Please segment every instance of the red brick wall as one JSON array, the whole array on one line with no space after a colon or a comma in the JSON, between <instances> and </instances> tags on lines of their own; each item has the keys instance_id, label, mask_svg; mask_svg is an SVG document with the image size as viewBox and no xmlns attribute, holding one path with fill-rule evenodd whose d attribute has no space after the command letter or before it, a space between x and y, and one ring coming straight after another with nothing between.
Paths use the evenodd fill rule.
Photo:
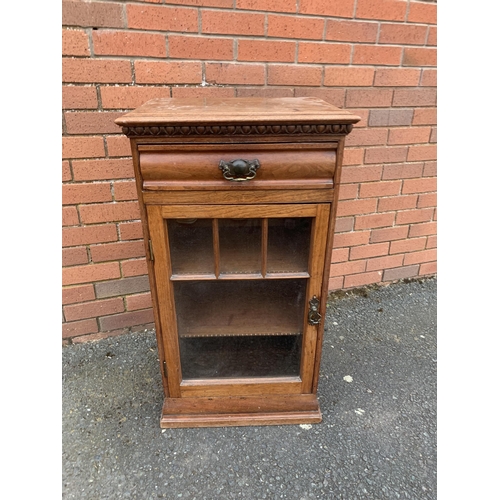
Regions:
<instances>
[{"instance_id":1,"label":"red brick wall","mask_svg":"<svg viewBox=\"0 0 500 500\"><path fill-rule=\"evenodd\" d=\"M348 136L331 270L330 290L349 288L436 273L436 4L432 1L386 0L202 0L96 1L63 1L63 164L63 338L80 341L152 326L153 319L138 207L128 140L114 123L114 118L152 98L199 96L316 96L359 115L362 119Z\"/></svg>"}]
</instances>

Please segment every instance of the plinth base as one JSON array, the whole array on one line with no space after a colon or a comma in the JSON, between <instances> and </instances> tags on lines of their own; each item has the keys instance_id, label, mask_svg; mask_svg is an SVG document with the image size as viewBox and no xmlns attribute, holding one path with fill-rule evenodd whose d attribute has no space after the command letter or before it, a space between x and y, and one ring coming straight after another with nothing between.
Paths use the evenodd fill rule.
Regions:
<instances>
[{"instance_id":1,"label":"plinth base","mask_svg":"<svg viewBox=\"0 0 500 500\"><path fill-rule=\"evenodd\" d=\"M250 426L319 423L322 419L316 394L301 394L299 395L278 395L253 397L240 396L182 398L165 398L160 423L160 428L202 427Z\"/></svg>"}]
</instances>

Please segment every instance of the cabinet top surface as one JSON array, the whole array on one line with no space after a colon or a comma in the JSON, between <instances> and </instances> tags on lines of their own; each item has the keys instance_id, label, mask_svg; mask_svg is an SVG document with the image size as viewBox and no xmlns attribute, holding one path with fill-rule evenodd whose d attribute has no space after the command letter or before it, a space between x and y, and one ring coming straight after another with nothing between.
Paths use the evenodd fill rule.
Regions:
<instances>
[{"instance_id":1,"label":"cabinet top surface","mask_svg":"<svg viewBox=\"0 0 500 500\"><path fill-rule=\"evenodd\" d=\"M303 122L341 123L349 124L358 122L360 118L347 111L334 106L320 99L309 97L297 98L159 98L151 100L134 110L118 118L115 122L120 126L155 124L206 123L281 123Z\"/></svg>"}]
</instances>

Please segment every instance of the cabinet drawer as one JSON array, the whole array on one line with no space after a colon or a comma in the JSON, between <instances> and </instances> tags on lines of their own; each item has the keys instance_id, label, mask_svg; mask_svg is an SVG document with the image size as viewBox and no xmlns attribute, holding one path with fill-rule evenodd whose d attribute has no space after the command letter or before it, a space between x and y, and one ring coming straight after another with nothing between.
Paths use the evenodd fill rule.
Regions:
<instances>
[{"instance_id":1,"label":"cabinet drawer","mask_svg":"<svg viewBox=\"0 0 500 500\"><path fill-rule=\"evenodd\" d=\"M302 144L186 145L147 145L139 146L139 163L144 190L197 190L212 189L219 190L255 188L260 189L295 189L332 188L336 164L336 144L320 143ZM243 160L247 162L232 163L236 160ZM226 164L225 170L221 162Z\"/></svg>"}]
</instances>

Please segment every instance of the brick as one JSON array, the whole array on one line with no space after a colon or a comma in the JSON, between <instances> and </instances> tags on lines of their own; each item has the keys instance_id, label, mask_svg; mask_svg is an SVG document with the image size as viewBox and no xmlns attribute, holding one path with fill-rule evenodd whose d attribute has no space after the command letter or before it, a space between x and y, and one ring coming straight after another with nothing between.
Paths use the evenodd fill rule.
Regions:
<instances>
[{"instance_id":1,"label":"brick","mask_svg":"<svg viewBox=\"0 0 500 500\"><path fill-rule=\"evenodd\" d=\"M351 261L342 263L332 264L330 267L330 277L339 276L348 274L352 274L364 272L366 267L366 260L359 260L355 261Z\"/></svg>"},{"instance_id":2,"label":"brick","mask_svg":"<svg viewBox=\"0 0 500 500\"><path fill-rule=\"evenodd\" d=\"M427 222L425 223L417 224L413 224L410 226L409 237L413 237L433 235L437 234L437 222Z\"/></svg>"},{"instance_id":3,"label":"brick","mask_svg":"<svg viewBox=\"0 0 500 500\"><path fill-rule=\"evenodd\" d=\"M412 252L422 250L426 247L426 240L425 236L420 238L412 238L404 240L395 241L391 242L391 244L389 253L392 254Z\"/></svg>"},{"instance_id":4,"label":"brick","mask_svg":"<svg viewBox=\"0 0 500 500\"><path fill-rule=\"evenodd\" d=\"M371 232L370 243L375 243L387 241L399 240L407 238L408 234L409 226L401 226L399 227L393 227L389 228L375 229Z\"/></svg>"},{"instance_id":5,"label":"brick","mask_svg":"<svg viewBox=\"0 0 500 500\"><path fill-rule=\"evenodd\" d=\"M126 7L127 11L128 28L133 29L164 31L198 32L198 13L196 8L184 8L161 6L152 6L128 4Z\"/></svg>"},{"instance_id":6,"label":"brick","mask_svg":"<svg viewBox=\"0 0 500 500\"><path fill-rule=\"evenodd\" d=\"M420 145L410 146L407 161L414 161L437 160L437 146L434 144L429 144L427 145Z\"/></svg>"},{"instance_id":7,"label":"brick","mask_svg":"<svg viewBox=\"0 0 500 500\"><path fill-rule=\"evenodd\" d=\"M350 62L351 54L351 46L348 44L321 42L299 42L298 62L329 63L343 63L347 64Z\"/></svg>"},{"instance_id":8,"label":"brick","mask_svg":"<svg viewBox=\"0 0 500 500\"><path fill-rule=\"evenodd\" d=\"M130 332L130 329L124 328L108 332L101 332L93 334L89 334L81 336L73 337L71 342L74 344L81 344L93 341L100 340L126 334ZM148 1L158 1L156 0L145 0Z\"/></svg>"},{"instance_id":9,"label":"brick","mask_svg":"<svg viewBox=\"0 0 500 500\"><path fill-rule=\"evenodd\" d=\"M268 65L268 85L284 85L297 86L320 85L322 77L322 66L296 65Z\"/></svg>"},{"instance_id":10,"label":"brick","mask_svg":"<svg viewBox=\"0 0 500 500\"><path fill-rule=\"evenodd\" d=\"M120 112L107 112L85 111L71 112L65 112L66 129L68 134L84 134L107 133L117 133L121 132L120 127L113 121L124 114Z\"/></svg>"},{"instance_id":11,"label":"brick","mask_svg":"<svg viewBox=\"0 0 500 500\"><path fill-rule=\"evenodd\" d=\"M401 55L403 50L402 47L374 45L360 45L362 44L354 46L353 64L380 65L393 65L398 66L401 61Z\"/></svg>"},{"instance_id":12,"label":"brick","mask_svg":"<svg viewBox=\"0 0 500 500\"><path fill-rule=\"evenodd\" d=\"M346 107L366 107L370 108L377 107L385 107L391 105L393 97L393 89L347 89L346 96Z\"/></svg>"},{"instance_id":13,"label":"brick","mask_svg":"<svg viewBox=\"0 0 500 500\"><path fill-rule=\"evenodd\" d=\"M131 62L127 60L112 59L97 59L67 58L63 58L62 65L62 78L63 82L88 83L132 83L132 73Z\"/></svg>"},{"instance_id":14,"label":"brick","mask_svg":"<svg viewBox=\"0 0 500 500\"><path fill-rule=\"evenodd\" d=\"M418 86L420 79L420 69L388 68L381 68L376 71L374 83L375 86Z\"/></svg>"},{"instance_id":15,"label":"brick","mask_svg":"<svg viewBox=\"0 0 500 500\"><path fill-rule=\"evenodd\" d=\"M320 40L323 38L324 20L317 18L276 15L269 14L267 18L267 36L270 37L289 38L308 39L316 39Z\"/></svg>"},{"instance_id":16,"label":"brick","mask_svg":"<svg viewBox=\"0 0 500 500\"><path fill-rule=\"evenodd\" d=\"M142 239L143 235L142 222L139 221L135 222L122 223L118 224L119 235L121 241L129 240Z\"/></svg>"},{"instance_id":17,"label":"brick","mask_svg":"<svg viewBox=\"0 0 500 500\"><path fill-rule=\"evenodd\" d=\"M437 108L424 108L422 109L415 109L413 118L412 125L437 125Z\"/></svg>"},{"instance_id":18,"label":"brick","mask_svg":"<svg viewBox=\"0 0 500 500\"><path fill-rule=\"evenodd\" d=\"M233 60L233 40L224 38L201 37L188 36L168 35L169 51L169 58L224 60Z\"/></svg>"},{"instance_id":19,"label":"brick","mask_svg":"<svg viewBox=\"0 0 500 500\"><path fill-rule=\"evenodd\" d=\"M94 289L92 284L70 287L63 288L62 293L62 304L64 305L84 302L95 299Z\"/></svg>"},{"instance_id":20,"label":"brick","mask_svg":"<svg viewBox=\"0 0 500 500\"><path fill-rule=\"evenodd\" d=\"M124 277L141 276L147 274L148 270L147 263L145 259L134 259L136 260L122 261L121 264L122 273Z\"/></svg>"},{"instance_id":21,"label":"brick","mask_svg":"<svg viewBox=\"0 0 500 500\"><path fill-rule=\"evenodd\" d=\"M172 97L188 98L195 97L234 97L235 92L234 88L226 87L173 87L172 90Z\"/></svg>"},{"instance_id":22,"label":"brick","mask_svg":"<svg viewBox=\"0 0 500 500\"><path fill-rule=\"evenodd\" d=\"M62 87L62 105L63 109L93 109L97 108L97 99L96 88L93 86L70 86L66 85Z\"/></svg>"},{"instance_id":23,"label":"brick","mask_svg":"<svg viewBox=\"0 0 500 500\"><path fill-rule=\"evenodd\" d=\"M164 34L160 34L140 33L128 31L103 31L99 30L93 32L92 36L94 52L97 55L139 56L166 57L166 40Z\"/></svg>"},{"instance_id":24,"label":"brick","mask_svg":"<svg viewBox=\"0 0 500 500\"><path fill-rule=\"evenodd\" d=\"M422 71L422 75L420 85L423 86L430 86L434 87L437 86L437 70L433 69L425 69Z\"/></svg>"},{"instance_id":25,"label":"brick","mask_svg":"<svg viewBox=\"0 0 500 500\"><path fill-rule=\"evenodd\" d=\"M344 281L344 288L352 288L374 283L377 283L381 281L382 273L381 271L374 271L368 272L347 276L345 276Z\"/></svg>"},{"instance_id":26,"label":"brick","mask_svg":"<svg viewBox=\"0 0 500 500\"><path fill-rule=\"evenodd\" d=\"M112 263L96 264L91 264L66 268L62 269L63 277L62 285L72 285L82 283L89 283L117 278L120 276L120 270L118 262L110 262Z\"/></svg>"},{"instance_id":27,"label":"brick","mask_svg":"<svg viewBox=\"0 0 500 500\"><path fill-rule=\"evenodd\" d=\"M111 183L100 183L98 184L66 184L62 186L62 199L63 205L67 205L85 203L92 203L112 201L111 188Z\"/></svg>"},{"instance_id":28,"label":"brick","mask_svg":"<svg viewBox=\"0 0 500 500\"><path fill-rule=\"evenodd\" d=\"M89 44L88 37L85 31L81 30L67 29L62 29L62 54L66 56L89 56L90 54Z\"/></svg>"},{"instance_id":29,"label":"brick","mask_svg":"<svg viewBox=\"0 0 500 500\"><path fill-rule=\"evenodd\" d=\"M405 224L409 224L421 222L426 222L431 220L434 212L432 208L427 208L423 209L418 209L403 211L398 212L396 216L396 225Z\"/></svg>"},{"instance_id":30,"label":"brick","mask_svg":"<svg viewBox=\"0 0 500 500\"><path fill-rule=\"evenodd\" d=\"M341 183L365 182L374 181L380 181L383 167L381 166L357 166L355 167L347 167L342 169Z\"/></svg>"},{"instance_id":31,"label":"brick","mask_svg":"<svg viewBox=\"0 0 500 500\"><path fill-rule=\"evenodd\" d=\"M341 184L339 188L339 200L352 199L358 198L357 197L359 186L358 184Z\"/></svg>"},{"instance_id":32,"label":"brick","mask_svg":"<svg viewBox=\"0 0 500 500\"><path fill-rule=\"evenodd\" d=\"M138 198L137 194L137 190L135 181L126 181L122 182L116 182L113 184L114 198L116 201L137 200Z\"/></svg>"},{"instance_id":33,"label":"brick","mask_svg":"<svg viewBox=\"0 0 500 500\"><path fill-rule=\"evenodd\" d=\"M411 195L407 196L398 196L383 198L379 199L377 210L378 212L382 212L398 210L411 209L416 208L417 199L417 195Z\"/></svg>"},{"instance_id":34,"label":"brick","mask_svg":"<svg viewBox=\"0 0 500 500\"><path fill-rule=\"evenodd\" d=\"M429 140L431 131L430 127L413 127L411 128L391 129L389 132L389 138L387 144L389 145L410 144L427 143Z\"/></svg>"},{"instance_id":35,"label":"brick","mask_svg":"<svg viewBox=\"0 0 500 500\"><path fill-rule=\"evenodd\" d=\"M105 109L133 109L152 99L159 98L170 98L170 88L154 87L131 87L101 86L100 90L102 106ZM136 73L136 81L137 79L137 71Z\"/></svg>"},{"instance_id":36,"label":"brick","mask_svg":"<svg viewBox=\"0 0 500 500\"><path fill-rule=\"evenodd\" d=\"M380 27L380 34L378 43L382 44L386 43L400 45L424 45L427 35L427 26L422 26L403 24L390 24L382 23Z\"/></svg>"},{"instance_id":37,"label":"brick","mask_svg":"<svg viewBox=\"0 0 500 500\"><path fill-rule=\"evenodd\" d=\"M126 297L125 302L126 300L126 305L127 311L131 311L150 308L152 307L152 301L150 292L149 293L141 294Z\"/></svg>"},{"instance_id":38,"label":"brick","mask_svg":"<svg viewBox=\"0 0 500 500\"><path fill-rule=\"evenodd\" d=\"M328 40L354 42L362 43L363 42L376 42L378 30L378 23L373 22L347 21L335 20L327 19L325 39Z\"/></svg>"},{"instance_id":39,"label":"brick","mask_svg":"<svg viewBox=\"0 0 500 500\"><path fill-rule=\"evenodd\" d=\"M256 85L261 85L265 84L266 75L265 70L265 66L262 64L244 64L222 63L206 63L205 70L205 78L208 83L221 84L233 84Z\"/></svg>"},{"instance_id":40,"label":"brick","mask_svg":"<svg viewBox=\"0 0 500 500\"><path fill-rule=\"evenodd\" d=\"M383 270L386 269L399 267L403 265L403 255L395 255L393 256L388 256L375 258L368 260L366 270L367 271Z\"/></svg>"},{"instance_id":41,"label":"brick","mask_svg":"<svg viewBox=\"0 0 500 500\"><path fill-rule=\"evenodd\" d=\"M107 146L108 152L109 157L131 156L131 148L130 143L128 138L124 136L110 136L105 138Z\"/></svg>"},{"instance_id":42,"label":"brick","mask_svg":"<svg viewBox=\"0 0 500 500\"><path fill-rule=\"evenodd\" d=\"M365 152L364 148L346 148L344 151L343 166L357 165L363 163L364 152Z\"/></svg>"},{"instance_id":43,"label":"brick","mask_svg":"<svg viewBox=\"0 0 500 500\"><path fill-rule=\"evenodd\" d=\"M437 128L435 127L434 126L431 130L431 134L429 142L434 143L438 142L437 141Z\"/></svg>"},{"instance_id":44,"label":"brick","mask_svg":"<svg viewBox=\"0 0 500 500\"><path fill-rule=\"evenodd\" d=\"M437 66L437 50L434 48L412 48L406 47L404 49L402 66Z\"/></svg>"},{"instance_id":45,"label":"brick","mask_svg":"<svg viewBox=\"0 0 500 500\"><path fill-rule=\"evenodd\" d=\"M78 213L76 207L63 207L62 210L62 226L72 226L77 225L79 224L79 220Z\"/></svg>"},{"instance_id":46,"label":"brick","mask_svg":"<svg viewBox=\"0 0 500 500\"><path fill-rule=\"evenodd\" d=\"M62 266L65 267L84 264L88 263L88 258L87 251L85 247L77 247L73 248L66 248L62 250Z\"/></svg>"},{"instance_id":47,"label":"brick","mask_svg":"<svg viewBox=\"0 0 500 500\"><path fill-rule=\"evenodd\" d=\"M356 124L354 126L355 129L360 128L364 128L368 127L368 121L370 110L368 109L362 109L350 108L350 112L351 112L356 115L360 118L360 121Z\"/></svg>"},{"instance_id":48,"label":"brick","mask_svg":"<svg viewBox=\"0 0 500 500\"><path fill-rule=\"evenodd\" d=\"M345 99L345 89L330 89L314 87L312 88L307 88L303 87L301 88L296 88L294 96L299 97L317 97L324 100L329 103L334 105L338 107L344 107Z\"/></svg>"},{"instance_id":49,"label":"brick","mask_svg":"<svg viewBox=\"0 0 500 500\"><path fill-rule=\"evenodd\" d=\"M145 257L144 243L140 241L126 242L121 242L105 244L90 247L92 260L94 263L109 261L127 259L135 257Z\"/></svg>"},{"instance_id":50,"label":"brick","mask_svg":"<svg viewBox=\"0 0 500 500\"><path fill-rule=\"evenodd\" d=\"M67 323L62 324L62 338L70 338L74 336L83 335L89 333L94 333L98 332L97 319L93 318L89 319Z\"/></svg>"},{"instance_id":51,"label":"brick","mask_svg":"<svg viewBox=\"0 0 500 500\"><path fill-rule=\"evenodd\" d=\"M427 243L425 248L428 249L437 247L437 235L432 235L427 237Z\"/></svg>"},{"instance_id":52,"label":"brick","mask_svg":"<svg viewBox=\"0 0 500 500\"><path fill-rule=\"evenodd\" d=\"M408 147L376 147L374 148L370 148L366 150L364 162L368 164L373 163L398 163L406 161L407 151Z\"/></svg>"},{"instance_id":53,"label":"brick","mask_svg":"<svg viewBox=\"0 0 500 500\"><path fill-rule=\"evenodd\" d=\"M339 249L333 249L332 251L331 258L330 262L333 263L346 262L349 258L349 248L341 248Z\"/></svg>"},{"instance_id":54,"label":"brick","mask_svg":"<svg viewBox=\"0 0 500 500\"><path fill-rule=\"evenodd\" d=\"M402 191L403 194L419 193L428 192L432 192L437 190L437 180L436 176L431 178L409 179L404 180Z\"/></svg>"},{"instance_id":55,"label":"brick","mask_svg":"<svg viewBox=\"0 0 500 500\"><path fill-rule=\"evenodd\" d=\"M329 278L328 286L328 290L331 291L339 290L343 289L343 282L344 280L343 276L341 277L333 277Z\"/></svg>"},{"instance_id":56,"label":"brick","mask_svg":"<svg viewBox=\"0 0 500 500\"><path fill-rule=\"evenodd\" d=\"M62 161L62 180L63 182L72 180L72 175L69 163L69 161Z\"/></svg>"},{"instance_id":57,"label":"brick","mask_svg":"<svg viewBox=\"0 0 500 500\"><path fill-rule=\"evenodd\" d=\"M346 137L346 145L351 146L357 146L380 145L385 144L387 139L387 129L355 129Z\"/></svg>"},{"instance_id":58,"label":"brick","mask_svg":"<svg viewBox=\"0 0 500 500\"><path fill-rule=\"evenodd\" d=\"M437 45L437 28L430 25L429 30L426 45L435 46Z\"/></svg>"},{"instance_id":59,"label":"brick","mask_svg":"<svg viewBox=\"0 0 500 500\"><path fill-rule=\"evenodd\" d=\"M100 243L117 241L118 237L116 227L114 224L105 224L107 225L93 226L82 226L63 229L62 240L63 247L70 247L95 243Z\"/></svg>"},{"instance_id":60,"label":"brick","mask_svg":"<svg viewBox=\"0 0 500 500\"><path fill-rule=\"evenodd\" d=\"M294 62L295 56L296 43L287 41L260 40L240 39L238 42L238 55L237 59L241 61L257 61L261 62L265 61L274 62Z\"/></svg>"},{"instance_id":61,"label":"brick","mask_svg":"<svg viewBox=\"0 0 500 500\"><path fill-rule=\"evenodd\" d=\"M362 68L350 67L346 68L338 67L325 67L324 85L329 86L340 86L344 87L355 86L372 86L373 84L375 71L371 68Z\"/></svg>"},{"instance_id":62,"label":"brick","mask_svg":"<svg viewBox=\"0 0 500 500\"><path fill-rule=\"evenodd\" d=\"M233 8L233 0L168 0L168 4L176 4L189 6L212 7Z\"/></svg>"},{"instance_id":63,"label":"brick","mask_svg":"<svg viewBox=\"0 0 500 500\"><path fill-rule=\"evenodd\" d=\"M410 6L407 21L409 22L435 24L437 23L437 7L435 3L423 2L410 2Z\"/></svg>"},{"instance_id":64,"label":"brick","mask_svg":"<svg viewBox=\"0 0 500 500\"><path fill-rule=\"evenodd\" d=\"M387 196L391 196L399 194L401 189L402 181L394 181L361 183L360 188L359 198L383 197Z\"/></svg>"},{"instance_id":65,"label":"brick","mask_svg":"<svg viewBox=\"0 0 500 500\"><path fill-rule=\"evenodd\" d=\"M394 223L395 213L391 212L387 213L355 216L355 230L369 229L392 226Z\"/></svg>"},{"instance_id":66,"label":"brick","mask_svg":"<svg viewBox=\"0 0 500 500\"><path fill-rule=\"evenodd\" d=\"M268 0L236 0L236 9L249 10L270 11L279 12L296 12L296 0L277 0L270 3ZM232 0L231 1L231 8L232 6Z\"/></svg>"},{"instance_id":67,"label":"brick","mask_svg":"<svg viewBox=\"0 0 500 500\"><path fill-rule=\"evenodd\" d=\"M119 298L112 298L112 299L92 301L81 304L76 304L65 306L64 309L65 318L70 321L80 320L105 315L117 313L124 311L123 299Z\"/></svg>"},{"instance_id":68,"label":"brick","mask_svg":"<svg viewBox=\"0 0 500 500\"><path fill-rule=\"evenodd\" d=\"M381 20L404 21L406 14L407 4L406 0L358 0L356 11L356 18Z\"/></svg>"},{"instance_id":69,"label":"brick","mask_svg":"<svg viewBox=\"0 0 500 500\"><path fill-rule=\"evenodd\" d=\"M202 33L219 34L261 35L265 34L265 25L264 27L265 15L258 13L246 13L231 11L219 11L203 10L201 14L202 18Z\"/></svg>"},{"instance_id":70,"label":"brick","mask_svg":"<svg viewBox=\"0 0 500 500\"><path fill-rule=\"evenodd\" d=\"M202 70L200 62L183 62L157 61L144 61L136 60L134 65L136 76L136 82L140 84L167 84L174 83L178 84L189 83L201 83L202 79ZM163 92L168 91L165 88Z\"/></svg>"},{"instance_id":71,"label":"brick","mask_svg":"<svg viewBox=\"0 0 500 500\"><path fill-rule=\"evenodd\" d=\"M354 227L354 217L337 217L335 221L335 232L338 233L350 231L352 231Z\"/></svg>"},{"instance_id":72,"label":"brick","mask_svg":"<svg viewBox=\"0 0 500 500\"><path fill-rule=\"evenodd\" d=\"M370 237L370 231L359 231L355 232L345 233L339 234L335 234L333 241L333 248L349 247L357 245L361 245L368 244Z\"/></svg>"},{"instance_id":73,"label":"brick","mask_svg":"<svg viewBox=\"0 0 500 500\"><path fill-rule=\"evenodd\" d=\"M150 290L148 276L139 276L135 277L131 277L108 281L95 284L96 298L106 298L116 296L126 295L143 292L146 292ZM118 265L118 263L110 263L108 264L99 264L102 265L109 265L114 264Z\"/></svg>"},{"instance_id":74,"label":"brick","mask_svg":"<svg viewBox=\"0 0 500 500\"><path fill-rule=\"evenodd\" d=\"M436 106L437 93L435 88L417 88L415 89L395 89L394 92L393 106L410 106L414 107L421 106Z\"/></svg>"},{"instance_id":75,"label":"brick","mask_svg":"<svg viewBox=\"0 0 500 500\"><path fill-rule=\"evenodd\" d=\"M264 88L260 87L237 87L236 90L236 95L239 97L294 97L294 88L280 88L274 87L272 88L268 87ZM298 88L297 91L303 90Z\"/></svg>"},{"instance_id":76,"label":"brick","mask_svg":"<svg viewBox=\"0 0 500 500\"><path fill-rule=\"evenodd\" d=\"M385 270L383 274L383 282L390 281L394 281L403 279L413 277L418 275L419 265L414 265L412 266L407 266L390 269Z\"/></svg>"},{"instance_id":77,"label":"brick","mask_svg":"<svg viewBox=\"0 0 500 500\"><path fill-rule=\"evenodd\" d=\"M76 160L72 162L74 180L79 181L102 180L129 178L133 178L134 176L133 164L131 159L103 159L101 160Z\"/></svg>"},{"instance_id":78,"label":"brick","mask_svg":"<svg viewBox=\"0 0 500 500\"><path fill-rule=\"evenodd\" d=\"M437 193L434 193L430 194L423 194L419 195L417 204L417 208L435 207L437 204Z\"/></svg>"},{"instance_id":79,"label":"brick","mask_svg":"<svg viewBox=\"0 0 500 500\"><path fill-rule=\"evenodd\" d=\"M102 137L62 137L62 158L76 158L99 157L104 157L105 153L103 139Z\"/></svg>"},{"instance_id":80,"label":"brick","mask_svg":"<svg viewBox=\"0 0 500 500\"><path fill-rule=\"evenodd\" d=\"M388 254L389 248L389 242L383 242L385 243L371 244L353 247L350 250L350 254L349 256L350 260L363 259L371 258L377 256L383 256Z\"/></svg>"},{"instance_id":81,"label":"brick","mask_svg":"<svg viewBox=\"0 0 500 500\"><path fill-rule=\"evenodd\" d=\"M353 215L371 213L375 212L376 208L377 200L373 199L366 199L364 200L349 200L339 201L337 210L337 214L340 218L342 216Z\"/></svg>"},{"instance_id":82,"label":"brick","mask_svg":"<svg viewBox=\"0 0 500 500\"><path fill-rule=\"evenodd\" d=\"M414 109L371 109L368 121L368 125L373 127L380 126L398 126L411 125L413 117Z\"/></svg>"},{"instance_id":83,"label":"brick","mask_svg":"<svg viewBox=\"0 0 500 500\"><path fill-rule=\"evenodd\" d=\"M124 11L122 5L118 3L104 2L85 2L69 0L62 2L62 24L70 26L93 27L125 27L125 22Z\"/></svg>"},{"instance_id":84,"label":"brick","mask_svg":"<svg viewBox=\"0 0 500 500\"><path fill-rule=\"evenodd\" d=\"M338 0L334 1L328 0L301 0L299 12L303 14L313 14L325 16L351 18L354 13L354 0Z\"/></svg>"},{"instance_id":85,"label":"brick","mask_svg":"<svg viewBox=\"0 0 500 500\"><path fill-rule=\"evenodd\" d=\"M99 318L99 325L101 331L115 330L116 329L154 322L153 309L146 309L137 311L123 313Z\"/></svg>"},{"instance_id":86,"label":"brick","mask_svg":"<svg viewBox=\"0 0 500 500\"><path fill-rule=\"evenodd\" d=\"M422 263L420 266L419 275L429 275L436 274L437 272L437 262L430 262L426 263Z\"/></svg>"},{"instance_id":87,"label":"brick","mask_svg":"<svg viewBox=\"0 0 500 500\"><path fill-rule=\"evenodd\" d=\"M80 217L83 224L93 224L103 222L134 220L140 219L140 214L138 202L117 202L119 203L114 203L94 205L82 205L80 208Z\"/></svg>"},{"instance_id":88,"label":"brick","mask_svg":"<svg viewBox=\"0 0 500 500\"><path fill-rule=\"evenodd\" d=\"M436 249L429 249L418 252L415 252L406 254L404 258L404 265L421 264L419 263L436 261L437 257L437 253Z\"/></svg>"},{"instance_id":89,"label":"brick","mask_svg":"<svg viewBox=\"0 0 500 500\"><path fill-rule=\"evenodd\" d=\"M419 163L413 164L404 163L402 164L397 164L385 165L383 168L382 180L386 180L395 179L416 178L422 176L423 168L423 163Z\"/></svg>"}]
</instances>

